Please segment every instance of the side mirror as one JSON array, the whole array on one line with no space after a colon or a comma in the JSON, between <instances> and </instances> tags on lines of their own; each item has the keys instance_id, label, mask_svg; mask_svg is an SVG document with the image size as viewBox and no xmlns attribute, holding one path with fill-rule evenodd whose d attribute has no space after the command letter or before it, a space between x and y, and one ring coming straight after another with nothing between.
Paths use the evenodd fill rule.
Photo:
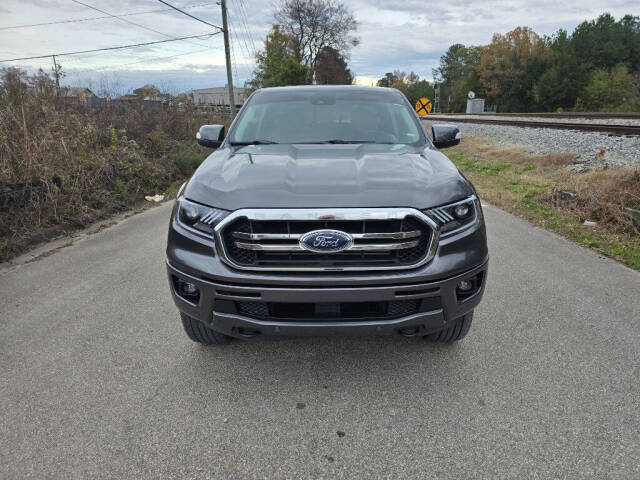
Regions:
<instances>
[{"instance_id":1,"label":"side mirror","mask_svg":"<svg viewBox=\"0 0 640 480\"><path fill-rule=\"evenodd\" d=\"M202 125L196 135L196 138L199 144L206 147L214 148L218 148L221 144L224 139L225 133L225 125Z\"/></svg>"},{"instance_id":2,"label":"side mirror","mask_svg":"<svg viewBox=\"0 0 640 480\"><path fill-rule=\"evenodd\" d=\"M436 124L432 126L432 137L434 146L438 148L445 148L460 144L461 133L456 125L444 124Z\"/></svg>"}]
</instances>

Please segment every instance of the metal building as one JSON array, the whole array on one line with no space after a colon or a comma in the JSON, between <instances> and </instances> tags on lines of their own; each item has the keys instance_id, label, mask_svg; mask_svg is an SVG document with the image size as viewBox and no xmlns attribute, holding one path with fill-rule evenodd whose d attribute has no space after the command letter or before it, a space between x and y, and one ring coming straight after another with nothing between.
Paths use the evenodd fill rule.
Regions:
<instances>
[{"instance_id":1,"label":"metal building","mask_svg":"<svg viewBox=\"0 0 640 480\"><path fill-rule=\"evenodd\" d=\"M484 113L485 103L485 99L473 98L468 98L467 103L466 114L479 114Z\"/></svg>"},{"instance_id":2,"label":"metal building","mask_svg":"<svg viewBox=\"0 0 640 480\"><path fill-rule=\"evenodd\" d=\"M195 105L207 105L228 106L229 100L228 88L226 87L218 87L193 90L192 94ZM242 105L246 99L247 94L244 88L240 88L234 87L234 96L235 104L238 106Z\"/></svg>"}]
</instances>

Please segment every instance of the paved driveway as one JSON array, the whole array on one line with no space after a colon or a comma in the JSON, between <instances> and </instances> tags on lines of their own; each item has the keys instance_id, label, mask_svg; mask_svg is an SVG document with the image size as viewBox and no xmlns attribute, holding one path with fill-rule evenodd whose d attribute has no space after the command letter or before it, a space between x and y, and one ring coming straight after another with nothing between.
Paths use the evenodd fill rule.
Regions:
<instances>
[{"instance_id":1,"label":"paved driveway","mask_svg":"<svg viewBox=\"0 0 640 480\"><path fill-rule=\"evenodd\" d=\"M489 284L469 336L458 345L444 346L406 338L331 338L237 342L222 348L204 348L188 341L182 330L166 284L163 252L170 205L165 205L136 216L47 257L0 275L0 477L4 479L43 478L292 478L507 478L640 478L640 275L494 208L486 208L491 254Z\"/></svg>"}]
</instances>

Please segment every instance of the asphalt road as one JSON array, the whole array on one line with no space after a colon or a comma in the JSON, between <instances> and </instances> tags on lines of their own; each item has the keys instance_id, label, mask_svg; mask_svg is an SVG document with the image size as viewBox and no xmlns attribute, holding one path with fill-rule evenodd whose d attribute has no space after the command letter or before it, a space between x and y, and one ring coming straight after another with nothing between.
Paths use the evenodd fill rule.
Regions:
<instances>
[{"instance_id":1,"label":"asphalt road","mask_svg":"<svg viewBox=\"0 0 640 480\"><path fill-rule=\"evenodd\" d=\"M384 478L505 478L640 479L640 275L494 208L486 208L491 255L489 283L469 336L457 345L443 346L405 338L332 338L239 342L220 348L199 347L186 339L169 295L163 261L169 204L131 218L37 261L0 275L0 478L219 478L223 479Z\"/></svg>"}]
</instances>

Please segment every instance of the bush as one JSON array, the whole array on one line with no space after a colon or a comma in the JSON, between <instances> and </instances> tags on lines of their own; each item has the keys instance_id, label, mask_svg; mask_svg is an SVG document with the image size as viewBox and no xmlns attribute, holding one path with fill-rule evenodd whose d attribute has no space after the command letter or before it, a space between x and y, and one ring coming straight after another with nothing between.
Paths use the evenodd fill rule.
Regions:
<instances>
[{"instance_id":1,"label":"bush","mask_svg":"<svg viewBox=\"0 0 640 480\"><path fill-rule=\"evenodd\" d=\"M628 70L625 66L618 66L610 71L605 69L596 70L592 75L590 82L583 90L581 95L577 103L578 110L591 111L629 111L631 112L640 110L640 87Z\"/></svg>"},{"instance_id":2,"label":"bush","mask_svg":"<svg viewBox=\"0 0 640 480\"><path fill-rule=\"evenodd\" d=\"M573 209L582 215L585 220L593 220L609 226L617 232L623 232L634 233L634 227L632 222L625 214L625 207L640 209L640 170L624 169L595 171L583 174L575 178L573 186L578 195Z\"/></svg>"},{"instance_id":3,"label":"bush","mask_svg":"<svg viewBox=\"0 0 640 480\"><path fill-rule=\"evenodd\" d=\"M57 96L54 81L43 72L30 76L17 69L0 70L0 261L5 260L34 242L45 240L70 228L77 228L143 200L144 195L160 193L189 176L209 151L198 146L193 137L198 127L207 120L196 117L192 108L178 107L170 104L150 107L141 101L124 106L109 101L102 107L91 108L78 104L72 104Z\"/></svg>"}]
</instances>

